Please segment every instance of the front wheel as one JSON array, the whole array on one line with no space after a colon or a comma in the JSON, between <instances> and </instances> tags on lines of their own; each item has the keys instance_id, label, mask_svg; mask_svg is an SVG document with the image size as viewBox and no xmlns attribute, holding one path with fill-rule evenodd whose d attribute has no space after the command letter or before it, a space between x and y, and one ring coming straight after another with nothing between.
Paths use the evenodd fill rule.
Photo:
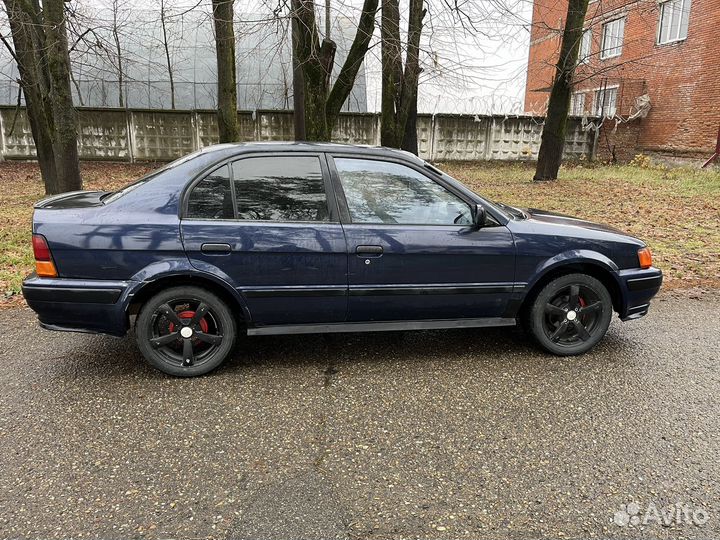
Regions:
<instances>
[{"instance_id":1,"label":"front wheel","mask_svg":"<svg viewBox=\"0 0 720 540\"><path fill-rule=\"evenodd\" d=\"M184 377L203 375L218 367L232 351L236 335L236 323L230 308L217 296L202 288L191 286L181 286L168 289L157 294L148 300L142 307L136 322L136 333L139 349L152 367L170 375Z\"/></svg>"},{"instance_id":2,"label":"front wheel","mask_svg":"<svg viewBox=\"0 0 720 540\"><path fill-rule=\"evenodd\" d=\"M563 356L578 355L587 352L603 338L609 326L613 310L612 300L606 287L594 277L583 274L569 274L555 279L546 285L539 293L530 307L526 326L529 332L542 348L554 354Z\"/></svg>"}]
</instances>

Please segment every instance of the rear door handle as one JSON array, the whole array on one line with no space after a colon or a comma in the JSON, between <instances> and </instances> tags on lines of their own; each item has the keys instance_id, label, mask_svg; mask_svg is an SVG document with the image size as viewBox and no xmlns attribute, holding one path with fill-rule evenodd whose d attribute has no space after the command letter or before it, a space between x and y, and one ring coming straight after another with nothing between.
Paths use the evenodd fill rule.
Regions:
<instances>
[{"instance_id":1,"label":"rear door handle","mask_svg":"<svg viewBox=\"0 0 720 540\"><path fill-rule=\"evenodd\" d=\"M201 245L201 252L206 254L221 255L230 254L231 250L231 246L226 243L205 243Z\"/></svg>"},{"instance_id":2,"label":"rear door handle","mask_svg":"<svg viewBox=\"0 0 720 540\"><path fill-rule=\"evenodd\" d=\"M365 257L369 256L380 257L383 253L383 249L381 246L373 245L358 245L356 248L356 254L359 256L365 256Z\"/></svg>"}]
</instances>

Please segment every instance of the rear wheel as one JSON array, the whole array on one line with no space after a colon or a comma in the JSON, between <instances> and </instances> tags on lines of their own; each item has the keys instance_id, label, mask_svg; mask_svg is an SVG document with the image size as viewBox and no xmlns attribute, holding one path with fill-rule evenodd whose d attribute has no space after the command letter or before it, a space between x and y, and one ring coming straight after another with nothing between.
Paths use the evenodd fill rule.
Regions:
<instances>
[{"instance_id":1,"label":"rear wheel","mask_svg":"<svg viewBox=\"0 0 720 540\"><path fill-rule=\"evenodd\" d=\"M163 372L175 376L188 377L206 374L220 365L233 349L237 326L231 310L222 300L212 293L199 287L181 286L162 291L147 301L142 307L136 322L136 333L138 346L150 365Z\"/></svg>"},{"instance_id":2,"label":"rear wheel","mask_svg":"<svg viewBox=\"0 0 720 540\"><path fill-rule=\"evenodd\" d=\"M555 279L545 286L538 294L529 310L526 325L529 332L539 345L549 352L563 356L584 354L603 338L609 326L613 310L612 300L605 286L594 277L583 274L569 274Z\"/></svg>"}]
</instances>

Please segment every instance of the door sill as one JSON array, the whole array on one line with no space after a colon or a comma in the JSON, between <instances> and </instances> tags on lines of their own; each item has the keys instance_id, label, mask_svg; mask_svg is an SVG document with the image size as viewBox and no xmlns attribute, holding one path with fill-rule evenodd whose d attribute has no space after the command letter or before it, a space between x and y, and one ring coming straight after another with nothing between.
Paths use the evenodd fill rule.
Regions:
<instances>
[{"instance_id":1,"label":"door sill","mask_svg":"<svg viewBox=\"0 0 720 540\"><path fill-rule=\"evenodd\" d=\"M273 325L247 328L247 334L251 336L264 335L324 333L396 331L465 328L516 326L516 318L489 317L487 318L461 319L442 319L399 321L380 321L289 325Z\"/></svg>"}]
</instances>

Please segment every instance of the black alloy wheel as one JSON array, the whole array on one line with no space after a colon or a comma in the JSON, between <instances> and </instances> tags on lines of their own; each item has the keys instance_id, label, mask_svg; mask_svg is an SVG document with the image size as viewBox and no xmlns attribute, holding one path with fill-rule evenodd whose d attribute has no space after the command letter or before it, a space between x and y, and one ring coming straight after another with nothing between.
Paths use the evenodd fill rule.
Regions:
<instances>
[{"instance_id":1,"label":"black alloy wheel","mask_svg":"<svg viewBox=\"0 0 720 540\"><path fill-rule=\"evenodd\" d=\"M569 274L553 280L542 289L533 303L529 315L528 327L531 334L544 349L558 355L577 355L586 352L601 340L608 328L613 310L612 300L606 287L594 277L583 274Z\"/></svg>"},{"instance_id":2,"label":"black alloy wheel","mask_svg":"<svg viewBox=\"0 0 720 540\"><path fill-rule=\"evenodd\" d=\"M186 286L168 289L151 298L142 308L136 323L136 331L139 349L152 366L170 375L187 377L205 374L219 366L225 359L233 348L236 334L236 323L228 306L217 296L202 288Z\"/></svg>"}]
</instances>

